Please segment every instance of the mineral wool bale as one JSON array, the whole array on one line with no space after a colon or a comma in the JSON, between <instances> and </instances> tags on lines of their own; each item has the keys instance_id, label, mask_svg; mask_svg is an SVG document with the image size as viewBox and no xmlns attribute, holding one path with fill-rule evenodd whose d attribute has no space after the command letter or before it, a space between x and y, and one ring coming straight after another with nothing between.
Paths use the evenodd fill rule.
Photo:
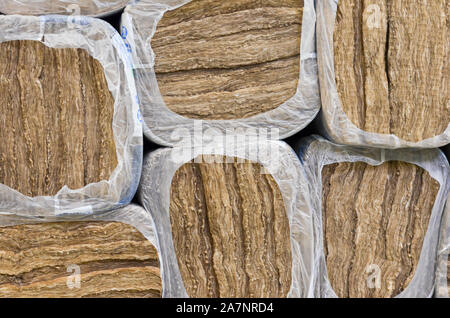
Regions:
<instances>
[{"instance_id":1,"label":"mineral wool bale","mask_svg":"<svg viewBox=\"0 0 450 318\"><path fill-rule=\"evenodd\" d=\"M158 143L171 146L177 141L172 133L175 128L194 131L194 120L204 120L205 130L212 127L222 131L232 128L277 128L281 138L291 135L303 128L314 118L319 109L317 69L314 40L315 28L315 11L313 0L276 0L264 1L242 0L225 1L217 0L161 0L132 4L126 8L122 18L123 36L130 46L135 62L138 91L142 106L146 135Z\"/></svg>"},{"instance_id":2,"label":"mineral wool bale","mask_svg":"<svg viewBox=\"0 0 450 318\"><path fill-rule=\"evenodd\" d=\"M153 216L157 229L163 263L167 264L165 275L163 297L312 297L313 238L311 215L299 211L305 209L302 189L305 185L295 153L284 143L272 141L221 145L216 142L214 148L207 149L198 147L163 149L150 154L145 161L139 196L144 206Z\"/></svg>"},{"instance_id":3,"label":"mineral wool bale","mask_svg":"<svg viewBox=\"0 0 450 318\"><path fill-rule=\"evenodd\" d=\"M445 214L441 223L440 238L439 248L437 258L436 280L436 284L435 297L440 298L450 298L450 234L450 196L447 201Z\"/></svg>"},{"instance_id":4,"label":"mineral wool bale","mask_svg":"<svg viewBox=\"0 0 450 318\"><path fill-rule=\"evenodd\" d=\"M386 150L366 149L335 145L323 139L314 137L302 141L301 151L306 176L311 186L311 207L314 211L314 216L318 247L316 251L317 269L316 296L321 297L380 298L399 297L431 297L434 288L436 257L438 248L439 230L445 201L449 191L449 168L447 160L439 150Z\"/></svg>"},{"instance_id":5,"label":"mineral wool bale","mask_svg":"<svg viewBox=\"0 0 450 318\"><path fill-rule=\"evenodd\" d=\"M41 42L33 40L14 40L0 43L0 75L3 79L0 91L2 120L4 124L0 132L0 139L9 141L0 146L2 158L0 182L27 196L53 196L65 185L73 189L81 188L89 184L109 178L117 165L117 158L112 126L114 107L114 99L108 88L104 69L98 60L94 59L86 50L79 48L51 48Z\"/></svg>"},{"instance_id":6,"label":"mineral wool bale","mask_svg":"<svg viewBox=\"0 0 450 318\"><path fill-rule=\"evenodd\" d=\"M70 14L75 15L100 16L111 14L125 7L131 0L48 0L3 0L0 4L0 12L7 14L34 15L40 15L55 14L66 15Z\"/></svg>"},{"instance_id":7,"label":"mineral wool bale","mask_svg":"<svg viewBox=\"0 0 450 318\"><path fill-rule=\"evenodd\" d=\"M448 74L449 70L449 52L448 25L449 6L447 0L425 1L387 0L360 1L356 0L327 0L317 2L318 19L317 26L318 37L319 71L322 90L323 121L326 132L337 142L353 145L367 145L385 148L400 148L411 147L428 148L439 147L450 143L450 119Z\"/></svg>"},{"instance_id":8,"label":"mineral wool bale","mask_svg":"<svg viewBox=\"0 0 450 318\"><path fill-rule=\"evenodd\" d=\"M0 298L24 298L49 297L53 298L74 297L160 297L162 289L157 243L151 218L149 214L139 206L128 206L128 207L104 214L100 217L78 218L70 220L49 220L45 223L39 223L17 217L0 217Z\"/></svg>"},{"instance_id":9,"label":"mineral wool bale","mask_svg":"<svg viewBox=\"0 0 450 318\"><path fill-rule=\"evenodd\" d=\"M138 109L133 92L134 84L130 67L126 60L124 45L118 40L120 36L107 24L97 19L81 18L78 22L70 21L65 17L40 19L36 17L12 16L1 16L0 23L3 31L0 38L0 140L0 210L9 213L46 214L53 210L59 213L80 209L93 211L111 208L115 205L128 203L136 190L142 157L142 129L137 117Z\"/></svg>"}]
</instances>

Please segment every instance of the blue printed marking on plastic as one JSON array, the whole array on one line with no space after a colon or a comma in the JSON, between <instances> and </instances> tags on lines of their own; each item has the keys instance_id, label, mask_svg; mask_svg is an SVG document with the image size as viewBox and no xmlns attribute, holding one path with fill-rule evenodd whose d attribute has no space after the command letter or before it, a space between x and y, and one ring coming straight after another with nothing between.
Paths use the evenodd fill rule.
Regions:
<instances>
[{"instance_id":1,"label":"blue printed marking on plastic","mask_svg":"<svg viewBox=\"0 0 450 318\"><path fill-rule=\"evenodd\" d=\"M132 51L132 50L131 46L127 43L125 43L126 48L127 46L127 50L130 54Z\"/></svg>"},{"instance_id":2,"label":"blue printed marking on plastic","mask_svg":"<svg viewBox=\"0 0 450 318\"><path fill-rule=\"evenodd\" d=\"M142 121L142 117L140 109L138 109L137 114L137 118L140 123L144 122Z\"/></svg>"}]
</instances>

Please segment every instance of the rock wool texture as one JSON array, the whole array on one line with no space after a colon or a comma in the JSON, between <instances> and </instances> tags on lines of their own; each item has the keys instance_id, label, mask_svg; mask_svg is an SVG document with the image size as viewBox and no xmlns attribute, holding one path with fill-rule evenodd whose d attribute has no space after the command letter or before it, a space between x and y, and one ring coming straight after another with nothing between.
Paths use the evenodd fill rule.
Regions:
<instances>
[{"instance_id":1,"label":"rock wool texture","mask_svg":"<svg viewBox=\"0 0 450 318\"><path fill-rule=\"evenodd\" d=\"M117 222L63 222L41 224L0 227L0 297L160 297L162 288L158 258L158 254L155 248L145 237L132 226ZM80 288L69 288L68 284L77 282L73 279L74 271L70 266L74 264L80 267Z\"/></svg>"},{"instance_id":2,"label":"rock wool texture","mask_svg":"<svg viewBox=\"0 0 450 318\"><path fill-rule=\"evenodd\" d=\"M448 75L450 58L449 53L448 20L450 7L447 0L424 1L396 0L372 0L368 1L350 0L339 0L334 31L334 62L337 90L345 113L352 123L364 131L385 134L391 134L410 142L417 142L440 135L445 131L450 122L449 93Z\"/></svg>"},{"instance_id":3,"label":"rock wool texture","mask_svg":"<svg viewBox=\"0 0 450 318\"><path fill-rule=\"evenodd\" d=\"M245 118L277 108L296 93L299 79L301 30L304 0L279 0L261 1L241 0L229 1L207 0L194 0L174 10L166 12L159 22L151 43L152 48L156 54L155 69L160 91L168 108L176 113L189 118L214 120L219 119L234 119Z\"/></svg>"},{"instance_id":4,"label":"rock wool texture","mask_svg":"<svg viewBox=\"0 0 450 318\"><path fill-rule=\"evenodd\" d=\"M326 165L322 171L322 201L324 249L329 282L338 297L395 297L407 287L415 273L433 207L439 188L439 183L431 177L424 169L412 164L395 161L390 161L378 166L373 166L360 162L345 162ZM374 273L374 280L370 279L370 273ZM378 274L380 285L376 286Z\"/></svg>"},{"instance_id":5,"label":"rock wool texture","mask_svg":"<svg viewBox=\"0 0 450 318\"><path fill-rule=\"evenodd\" d=\"M108 179L117 165L117 158L112 126L114 110L114 99L108 87L102 65L85 50L66 48L62 49L50 48L37 41L18 40L0 43L0 131L0 182L30 197L55 195L65 184L72 189L82 188L88 184Z\"/></svg>"},{"instance_id":6,"label":"rock wool texture","mask_svg":"<svg viewBox=\"0 0 450 318\"><path fill-rule=\"evenodd\" d=\"M291 271L292 263L289 222L287 218L282 196L277 184L271 175L261 173L262 165L247 160L238 162L235 157L220 157L224 163L199 163L189 162L180 167L173 178L171 189L170 215L174 245L182 278L189 297L285 297L291 286Z\"/></svg>"},{"instance_id":7,"label":"rock wool texture","mask_svg":"<svg viewBox=\"0 0 450 318\"><path fill-rule=\"evenodd\" d=\"M32 0L34 1L26 0L2 0L3 4L0 4L0 9L3 13L10 14L36 15L53 14L69 14L78 13L78 8L81 15L99 15L114 11L124 7L128 4L129 0L103 0L99 1L91 0Z\"/></svg>"}]
</instances>

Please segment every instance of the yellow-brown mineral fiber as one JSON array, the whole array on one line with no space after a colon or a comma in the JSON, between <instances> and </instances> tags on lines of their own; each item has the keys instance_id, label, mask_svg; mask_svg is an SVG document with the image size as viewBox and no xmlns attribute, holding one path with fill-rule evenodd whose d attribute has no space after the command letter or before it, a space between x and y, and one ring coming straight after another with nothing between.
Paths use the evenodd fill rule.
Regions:
<instances>
[{"instance_id":1,"label":"yellow-brown mineral fiber","mask_svg":"<svg viewBox=\"0 0 450 318\"><path fill-rule=\"evenodd\" d=\"M0 228L0 297L139 297L160 297L162 290L158 257L155 247L139 232L133 227L124 223L112 222L68 222L13 226ZM80 274L79 286L74 275Z\"/></svg>"},{"instance_id":2,"label":"yellow-brown mineral fiber","mask_svg":"<svg viewBox=\"0 0 450 318\"><path fill-rule=\"evenodd\" d=\"M448 0L419 1L401 0L339 0L334 33L334 57L337 87L344 111L353 124L364 131L385 134L393 134L406 141L415 142L441 135L450 123L449 92L448 75L450 71L449 66L449 45L448 30L450 25L448 20L450 6Z\"/></svg>"},{"instance_id":3,"label":"yellow-brown mineral fiber","mask_svg":"<svg viewBox=\"0 0 450 318\"><path fill-rule=\"evenodd\" d=\"M182 278L188 295L192 297L285 297L290 290L292 259L291 254L289 225L281 193L275 181L271 175L261 173L262 165L247 161L239 163L233 157L216 157L215 163L185 163L173 176L171 192L170 215L174 245ZM223 162L218 164L217 158Z\"/></svg>"},{"instance_id":4,"label":"yellow-brown mineral fiber","mask_svg":"<svg viewBox=\"0 0 450 318\"><path fill-rule=\"evenodd\" d=\"M155 69L160 90L167 108L186 117L198 119L232 119L245 118L277 108L296 93L299 76L301 27L303 11L303 0L194 0L189 3L172 11L166 12L157 26L151 45L156 55Z\"/></svg>"},{"instance_id":5,"label":"yellow-brown mineral fiber","mask_svg":"<svg viewBox=\"0 0 450 318\"><path fill-rule=\"evenodd\" d=\"M114 100L108 88L103 67L83 49L57 49L48 47L37 41L21 40L0 43L0 182L28 196L53 196L65 185L72 189L81 188L88 184L108 179L118 163L112 127L112 121L114 110Z\"/></svg>"},{"instance_id":6,"label":"yellow-brown mineral fiber","mask_svg":"<svg viewBox=\"0 0 450 318\"><path fill-rule=\"evenodd\" d=\"M415 274L421 251L435 199L439 189L439 183L420 167L408 163L398 162L388 162L376 167L363 163L344 162L325 166L322 171L323 193L322 197L324 249L329 280L334 291L340 297L362 298L369 297L394 297L406 288Z\"/></svg>"}]
</instances>

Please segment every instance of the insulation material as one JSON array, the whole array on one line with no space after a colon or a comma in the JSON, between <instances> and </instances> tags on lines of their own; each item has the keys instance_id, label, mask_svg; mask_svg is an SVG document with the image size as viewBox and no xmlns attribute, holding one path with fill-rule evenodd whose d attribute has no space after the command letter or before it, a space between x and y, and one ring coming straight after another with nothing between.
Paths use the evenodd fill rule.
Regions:
<instances>
[{"instance_id":1,"label":"insulation material","mask_svg":"<svg viewBox=\"0 0 450 318\"><path fill-rule=\"evenodd\" d=\"M121 209L95 216L81 216L69 218L49 218L44 220L31 217L7 216L0 216L0 254L8 256L0 258L0 297L21 298L49 297L53 298L68 297L160 297L162 289L160 268L158 254L158 245L151 216L139 206L131 205Z\"/></svg>"},{"instance_id":2,"label":"insulation material","mask_svg":"<svg viewBox=\"0 0 450 318\"><path fill-rule=\"evenodd\" d=\"M296 155L285 143L276 141L247 141L237 143L213 141L209 146L163 149L153 152L146 158L138 197L154 219L161 248L161 258L167 269L163 278L164 288L162 297L312 297L313 242L312 219L305 205L303 188L305 184Z\"/></svg>"},{"instance_id":3,"label":"insulation material","mask_svg":"<svg viewBox=\"0 0 450 318\"><path fill-rule=\"evenodd\" d=\"M230 163L205 163L206 158L198 157L180 167L173 177L171 187L171 204L169 210L175 251L185 287L189 295L195 297L285 297L291 285L291 274L292 260L290 248L289 225L281 193L272 176L261 173L261 165L250 161L240 162L232 157L217 157L221 161ZM185 248L190 245L194 247L186 252ZM223 255L223 259L219 261L219 255ZM202 285L202 277L207 278ZM198 271L191 268L198 266ZM200 160L204 163L194 163ZM223 194L225 188L228 193Z\"/></svg>"},{"instance_id":4,"label":"insulation material","mask_svg":"<svg viewBox=\"0 0 450 318\"><path fill-rule=\"evenodd\" d=\"M408 1L378 0L368 1L346 0L317 1L317 40L320 82L322 88L322 120L326 133L336 142L352 145L363 145L385 148L430 148L439 147L450 143L450 117L448 80L449 64L448 17L450 8L446 0L428 1Z\"/></svg>"},{"instance_id":5,"label":"insulation material","mask_svg":"<svg viewBox=\"0 0 450 318\"><path fill-rule=\"evenodd\" d=\"M0 76L6 80L0 88L2 120L5 124L0 132L0 139L10 141L0 145L0 151L3 155L0 182L24 194L32 197L37 196L54 195L65 185L73 189L81 188L88 184L109 178L117 163L117 158L112 129L112 119L114 111L114 100L108 88L103 67L86 50L67 48L59 49L51 48L38 41L23 40L0 42Z\"/></svg>"},{"instance_id":6,"label":"insulation material","mask_svg":"<svg viewBox=\"0 0 450 318\"><path fill-rule=\"evenodd\" d=\"M310 137L301 142L300 155L304 164L305 176L310 187L310 206L313 211L317 246L315 253L317 267L315 271L315 297L349 297L354 298L379 297L429 297L433 294L440 225L444 206L450 187L448 178L449 170L448 162L440 150L377 150L335 145L319 137Z\"/></svg>"},{"instance_id":7,"label":"insulation material","mask_svg":"<svg viewBox=\"0 0 450 318\"><path fill-rule=\"evenodd\" d=\"M51 14L68 15L105 16L111 14L124 8L127 4L131 2L130 0L3 0L0 4L0 12L7 14L32 15L47 15Z\"/></svg>"},{"instance_id":8,"label":"insulation material","mask_svg":"<svg viewBox=\"0 0 450 318\"><path fill-rule=\"evenodd\" d=\"M440 298L450 298L450 234L450 196L447 202L446 207L446 211L443 218L441 225L440 238L440 243L438 253L436 276L436 284L435 297Z\"/></svg>"},{"instance_id":9,"label":"insulation material","mask_svg":"<svg viewBox=\"0 0 450 318\"><path fill-rule=\"evenodd\" d=\"M161 0L157 1L140 1L127 7L122 17L122 34L133 56L137 86L144 120L144 134L161 145L173 146L180 142L179 131L194 134L196 121L202 120L202 131L213 129L221 133L235 129L246 130L245 134L259 134L255 129L262 128L272 132L271 139L285 138L304 128L318 113L320 105L315 44L315 11L313 0L233 1L203 0Z\"/></svg>"},{"instance_id":10,"label":"insulation material","mask_svg":"<svg viewBox=\"0 0 450 318\"><path fill-rule=\"evenodd\" d=\"M118 205L128 204L134 195L140 175L142 159L142 125L139 119L139 109L129 56L119 34L105 22L91 18L4 16L0 16L0 23L3 31L0 35L0 122L2 123L0 153L0 213L47 215L66 213L88 213L110 209Z\"/></svg>"}]
</instances>

